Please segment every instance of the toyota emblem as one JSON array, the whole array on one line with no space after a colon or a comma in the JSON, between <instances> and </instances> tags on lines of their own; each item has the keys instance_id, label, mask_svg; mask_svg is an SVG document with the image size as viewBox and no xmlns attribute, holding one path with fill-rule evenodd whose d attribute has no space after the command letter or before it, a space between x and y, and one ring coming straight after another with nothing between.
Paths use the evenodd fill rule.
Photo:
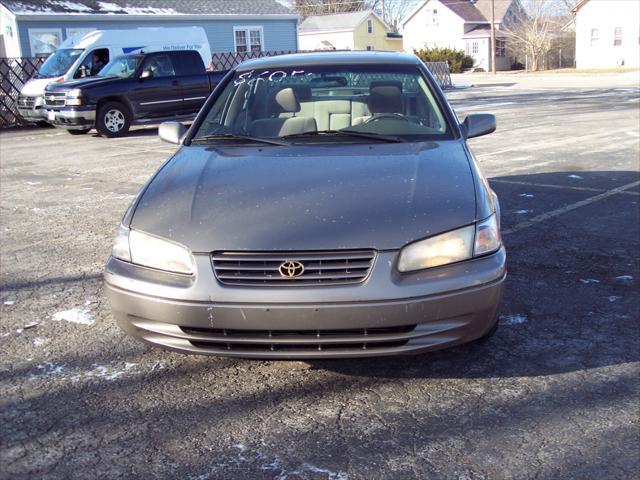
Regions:
<instances>
[{"instance_id":1,"label":"toyota emblem","mask_svg":"<svg viewBox=\"0 0 640 480\"><path fill-rule=\"evenodd\" d=\"M278 270L281 276L287 278L294 278L299 276L303 274L304 270L304 266L301 262L288 260L284 262L279 266Z\"/></svg>"}]
</instances>

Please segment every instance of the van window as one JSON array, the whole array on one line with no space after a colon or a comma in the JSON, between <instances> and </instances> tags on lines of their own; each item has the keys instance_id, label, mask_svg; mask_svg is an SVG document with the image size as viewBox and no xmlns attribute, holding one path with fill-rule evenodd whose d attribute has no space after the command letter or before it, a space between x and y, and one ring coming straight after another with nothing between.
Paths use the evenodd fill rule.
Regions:
<instances>
[{"instance_id":1,"label":"van window","mask_svg":"<svg viewBox=\"0 0 640 480\"><path fill-rule=\"evenodd\" d=\"M180 76L195 75L200 75L205 73L205 69L203 61L199 53L195 51L181 51L172 53L173 64L175 69L176 75Z\"/></svg>"},{"instance_id":2,"label":"van window","mask_svg":"<svg viewBox=\"0 0 640 480\"><path fill-rule=\"evenodd\" d=\"M158 78L171 76L175 76L175 72L171 57L167 54L159 54L155 55L151 55L146 58L142 71L151 70L153 78Z\"/></svg>"},{"instance_id":3,"label":"van window","mask_svg":"<svg viewBox=\"0 0 640 480\"><path fill-rule=\"evenodd\" d=\"M47 59L38 71L38 78L47 78L56 77L61 75L65 75L73 64L83 52L83 49L58 49L51 55Z\"/></svg>"},{"instance_id":4,"label":"van window","mask_svg":"<svg viewBox=\"0 0 640 480\"><path fill-rule=\"evenodd\" d=\"M109 51L106 47L94 50L86 56L74 74L74 78L80 78L96 76L109 61Z\"/></svg>"}]
</instances>

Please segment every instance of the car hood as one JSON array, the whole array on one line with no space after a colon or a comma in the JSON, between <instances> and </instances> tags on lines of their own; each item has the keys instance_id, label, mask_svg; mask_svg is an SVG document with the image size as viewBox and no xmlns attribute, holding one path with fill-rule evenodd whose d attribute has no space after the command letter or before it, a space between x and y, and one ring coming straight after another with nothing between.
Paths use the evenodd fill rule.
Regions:
<instances>
[{"instance_id":1,"label":"car hood","mask_svg":"<svg viewBox=\"0 0 640 480\"><path fill-rule=\"evenodd\" d=\"M111 76L113 77L93 77L68 81L61 83L51 83L46 86L46 91L64 91L72 89L93 87L121 81L120 77Z\"/></svg>"},{"instance_id":2,"label":"car hood","mask_svg":"<svg viewBox=\"0 0 640 480\"><path fill-rule=\"evenodd\" d=\"M223 250L318 250L359 248L398 249L409 242L471 223L475 220L476 204L473 177L462 143L457 140L436 143L299 145L290 147L222 147L190 146L181 148L173 158L163 166L144 192L133 215L130 227L184 244L196 253Z\"/></svg>"}]
</instances>

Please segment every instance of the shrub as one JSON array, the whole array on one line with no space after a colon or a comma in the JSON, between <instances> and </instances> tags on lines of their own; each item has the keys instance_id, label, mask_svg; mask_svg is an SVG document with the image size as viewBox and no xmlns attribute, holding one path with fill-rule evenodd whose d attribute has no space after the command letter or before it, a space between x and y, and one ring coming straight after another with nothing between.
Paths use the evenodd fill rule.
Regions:
<instances>
[{"instance_id":1,"label":"shrub","mask_svg":"<svg viewBox=\"0 0 640 480\"><path fill-rule=\"evenodd\" d=\"M418 50L414 50L414 54L418 56L423 62L447 62L451 73L460 73L467 69L473 68L474 64L474 58L465 54L463 50L458 50L450 48L442 48L434 47Z\"/></svg>"}]
</instances>

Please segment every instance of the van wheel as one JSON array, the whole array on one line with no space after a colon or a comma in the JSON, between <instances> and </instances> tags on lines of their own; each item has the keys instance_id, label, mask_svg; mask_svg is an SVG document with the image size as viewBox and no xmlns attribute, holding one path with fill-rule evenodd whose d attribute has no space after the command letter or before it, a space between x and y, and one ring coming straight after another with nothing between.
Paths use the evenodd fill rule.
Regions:
<instances>
[{"instance_id":1,"label":"van wheel","mask_svg":"<svg viewBox=\"0 0 640 480\"><path fill-rule=\"evenodd\" d=\"M91 129L89 128L90 129L74 130L67 130L69 134L74 135L83 135L88 133Z\"/></svg>"},{"instance_id":2,"label":"van wheel","mask_svg":"<svg viewBox=\"0 0 640 480\"><path fill-rule=\"evenodd\" d=\"M125 136L129 129L131 122L131 115L128 108L120 102L108 102L99 107L96 123L96 129L101 135L110 138Z\"/></svg>"}]
</instances>

